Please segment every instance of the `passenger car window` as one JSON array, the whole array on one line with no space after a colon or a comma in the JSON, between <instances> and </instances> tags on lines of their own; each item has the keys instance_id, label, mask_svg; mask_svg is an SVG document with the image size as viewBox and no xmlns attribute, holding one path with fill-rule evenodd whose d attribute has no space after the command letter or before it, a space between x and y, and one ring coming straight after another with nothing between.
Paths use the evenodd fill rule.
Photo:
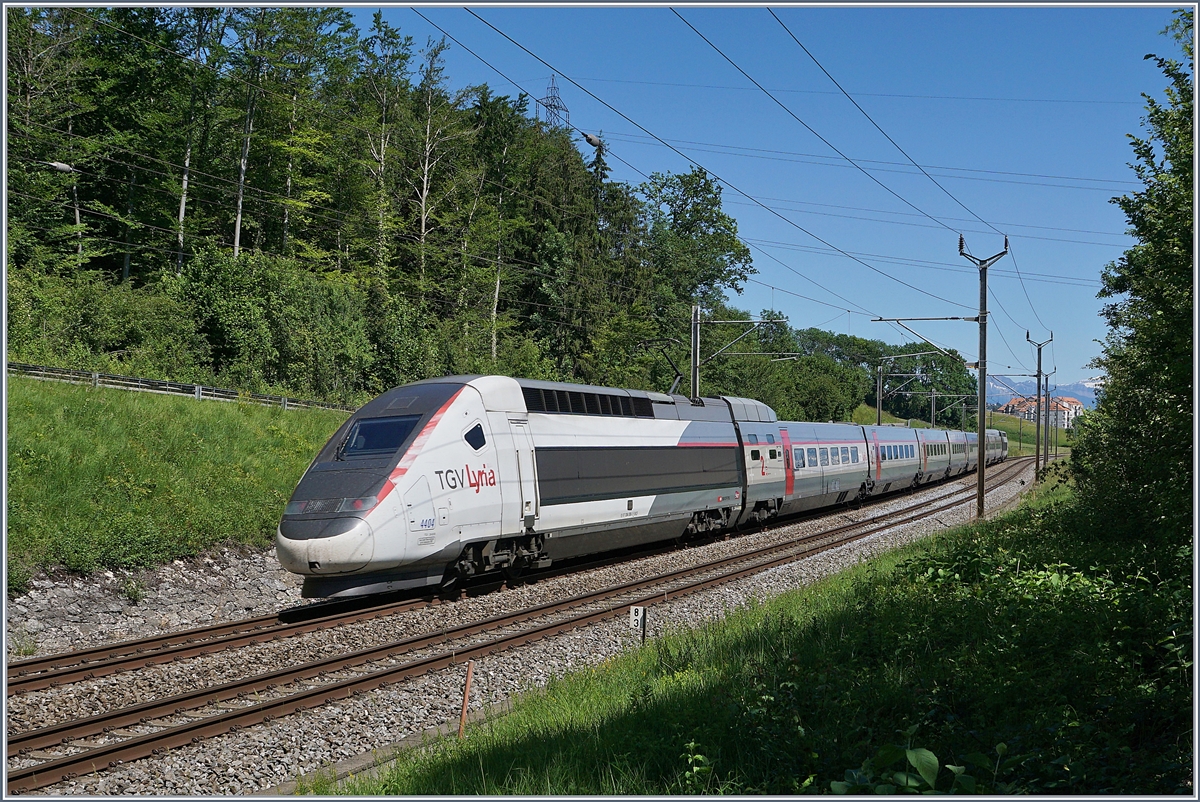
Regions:
<instances>
[{"instance_id":1,"label":"passenger car window","mask_svg":"<svg viewBox=\"0 0 1200 802\"><path fill-rule=\"evenodd\" d=\"M820 448L820 462L821 466L827 466L830 464L829 461L828 449L824 448Z\"/></svg>"},{"instance_id":2,"label":"passenger car window","mask_svg":"<svg viewBox=\"0 0 1200 802\"><path fill-rule=\"evenodd\" d=\"M832 465L840 465L839 452L838 448L835 447L830 449L831 453L831 461Z\"/></svg>"},{"instance_id":3,"label":"passenger car window","mask_svg":"<svg viewBox=\"0 0 1200 802\"><path fill-rule=\"evenodd\" d=\"M797 469L805 467L804 453L804 449L800 447L796 447L794 450L794 464Z\"/></svg>"},{"instance_id":4,"label":"passenger car window","mask_svg":"<svg viewBox=\"0 0 1200 802\"><path fill-rule=\"evenodd\" d=\"M464 436L465 441L476 451L482 449L486 443L486 439L481 424L477 424L467 432Z\"/></svg>"},{"instance_id":5,"label":"passenger car window","mask_svg":"<svg viewBox=\"0 0 1200 802\"><path fill-rule=\"evenodd\" d=\"M766 437L766 442L769 444L773 444L775 441L773 434L767 434Z\"/></svg>"},{"instance_id":6,"label":"passenger car window","mask_svg":"<svg viewBox=\"0 0 1200 802\"><path fill-rule=\"evenodd\" d=\"M807 448L807 463L808 467L818 467L817 448Z\"/></svg>"},{"instance_id":7,"label":"passenger car window","mask_svg":"<svg viewBox=\"0 0 1200 802\"><path fill-rule=\"evenodd\" d=\"M841 454L842 462L846 464L850 463L850 455L848 447L841 447Z\"/></svg>"},{"instance_id":8,"label":"passenger car window","mask_svg":"<svg viewBox=\"0 0 1200 802\"><path fill-rule=\"evenodd\" d=\"M761 454L759 450L756 449L751 451L751 460L756 461L760 460Z\"/></svg>"},{"instance_id":9,"label":"passenger car window","mask_svg":"<svg viewBox=\"0 0 1200 802\"><path fill-rule=\"evenodd\" d=\"M769 449L769 458L773 460L777 458L778 454L777 450L773 449Z\"/></svg>"},{"instance_id":10,"label":"passenger car window","mask_svg":"<svg viewBox=\"0 0 1200 802\"><path fill-rule=\"evenodd\" d=\"M858 447L851 447L850 451L852 463L858 463L859 459Z\"/></svg>"},{"instance_id":11,"label":"passenger car window","mask_svg":"<svg viewBox=\"0 0 1200 802\"><path fill-rule=\"evenodd\" d=\"M750 444L758 444L758 439L756 434L749 434L746 441Z\"/></svg>"}]
</instances>

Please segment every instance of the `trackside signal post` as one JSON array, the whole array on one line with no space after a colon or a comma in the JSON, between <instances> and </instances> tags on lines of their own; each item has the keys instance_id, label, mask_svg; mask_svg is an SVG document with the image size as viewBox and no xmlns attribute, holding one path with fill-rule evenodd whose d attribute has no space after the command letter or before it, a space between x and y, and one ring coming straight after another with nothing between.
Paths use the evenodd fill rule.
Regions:
<instances>
[{"instance_id":1,"label":"trackside signal post","mask_svg":"<svg viewBox=\"0 0 1200 802\"><path fill-rule=\"evenodd\" d=\"M1006 235L1003 251L985 259L966 254L964 237L960 234L959 241L959 254L974 263L979 268L980 284L980 299L978 320L979 330L978 384L978 444L977 467L977 503L976 518L982 520L985 514L986 422L982 413L986 408L986 356L987 334L987 269L1008 253L1008 243Z\"/></svg>"}]
</instances>

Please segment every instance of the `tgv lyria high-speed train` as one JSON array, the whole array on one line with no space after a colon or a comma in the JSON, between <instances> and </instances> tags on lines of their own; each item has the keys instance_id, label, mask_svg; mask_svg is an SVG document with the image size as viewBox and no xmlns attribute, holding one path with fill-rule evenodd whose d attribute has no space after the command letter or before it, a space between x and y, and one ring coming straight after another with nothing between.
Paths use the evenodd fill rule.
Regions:
<instances>
[{"instance_id":1,"label":"tgv lyria high-speed train","mask_svg":"<svg viewBox=\"0 0 1200 802\"><path fill-rule=\"evenodd\" d=\"M732 397L704 398L697 403L678 395L492 376L454 376L418 382L387 391L355 412L320 451L299 482L285 508L276 537L277 555L285 569L305 577L303 592L306 597L354 595L448 583L483 572L547 565L554 560L721 529L906 488L974 470L979 459L976 435L946 430L777 421L775 411L758 401ZM1007 457L1006 434L988 430L984 458L989 464Z\"/></svg>"}]
</instances>

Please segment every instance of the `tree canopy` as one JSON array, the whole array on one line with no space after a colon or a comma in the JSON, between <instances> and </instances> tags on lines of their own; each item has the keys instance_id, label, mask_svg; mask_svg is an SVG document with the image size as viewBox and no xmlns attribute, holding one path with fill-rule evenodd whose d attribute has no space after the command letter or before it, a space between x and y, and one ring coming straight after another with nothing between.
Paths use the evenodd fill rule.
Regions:
<instances>
[{"instance_id":1,"label":"tree canopy","mask_svg":"<svg viewBox=\"0 0 1200 802\"><path fill-rule=\"evenodd\" d=\"M700 305L704 319L749 319L729 303L755 272L751 255L722 204L722 185L700 168L681 174L655 172L639 186L611 180L602 134L597 147L532 115L529 97L499 95L486 85L455 87L445 68L446 41L417 42L376 13L367 30L358 30L346 10L314 8L8 8L9 343L10 359L354 402L406 381L453 373L493 373L667 390L687 360L691 306ZM701 392L755 396L790 418L845 419L874 390L871 369L880 355L905 352L875 341L778 326L761 327L703 370ZM962 367L928 361L907 365L945 393L974 384ZM743 326L705 326L704 347L711 354L745 331ZM925 418L926 403L897 395L884 402L896 414Z\"/></svg>"},{"instance_id":2,"label":"tree canopy","mask_svg":"<svg viewBox=\"0 0 1200 802\"><path fill-rule=\"evenodd\" d=\"M1144 136L1129 135L1135 159L1131 166L1144 186L1138 192L1112 199L1124 212L1136 244L1104 269L1101 298L1110 299L1103 312L1110 329L1095 365L1104 370L1106 381L1096 410L1082 419L1072 461L1082 489L1094 504L1112 512L1112 522L1131 524L1145 531L1186 538L1192 523L1193 332L1194 202L1193 10L1184 10L1166 31L1181 45L1183 61L1150 55L1168 81L1162 101L1147 93Z\"/></svg>"}]
</instances>

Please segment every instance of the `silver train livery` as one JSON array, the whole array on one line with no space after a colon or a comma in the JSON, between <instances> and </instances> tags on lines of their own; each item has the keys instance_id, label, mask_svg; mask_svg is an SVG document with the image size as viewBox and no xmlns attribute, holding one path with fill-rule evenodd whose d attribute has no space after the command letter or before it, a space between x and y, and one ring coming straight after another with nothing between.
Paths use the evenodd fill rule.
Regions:
<instances>
[{"instance_id":1,"label":"silver train livery","mask_svg":"<svg viewBox=\"0 0 1200 802\"><path fill-rule=\"evenodd\" d=\"M976 434L935 429L778 421L772 408L751 399L721 396L693 402L679 395L493 376L457 376L427 380L389 390L355 412L317 454L288 501L276 537L277 554L285 569L303 576L305 597L347 596L442 584L489 571L516 572L556 560L737 526L925 484L974 470L979 457ZM988 464L1007 458L1008 443L1004 432L988 430L984 458Z\"/></svg>"}]
</instances>

